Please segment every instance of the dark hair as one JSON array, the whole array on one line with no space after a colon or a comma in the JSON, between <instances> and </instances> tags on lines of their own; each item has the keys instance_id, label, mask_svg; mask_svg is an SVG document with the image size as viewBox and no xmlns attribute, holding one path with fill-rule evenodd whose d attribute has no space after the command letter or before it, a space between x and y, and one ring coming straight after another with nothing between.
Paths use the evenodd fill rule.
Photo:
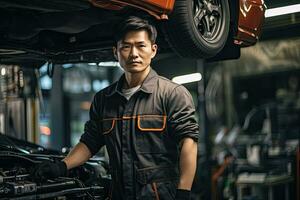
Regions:
<instances>
[{"instance_id":1,"label":"dark hair","mask_svg":"<svg viewBox=\"0 0 300 200\"><path fill-rule=\"evenodd\" d=\"M127 18L119 23L115 28L115 41L117 45L117 42L123 39L128 32L133 31L143 30L147 31L151 43L156 43L157 31L154 25L150 24L149 21L135 16L131 16Z\"/></svg>"}]
</instances>

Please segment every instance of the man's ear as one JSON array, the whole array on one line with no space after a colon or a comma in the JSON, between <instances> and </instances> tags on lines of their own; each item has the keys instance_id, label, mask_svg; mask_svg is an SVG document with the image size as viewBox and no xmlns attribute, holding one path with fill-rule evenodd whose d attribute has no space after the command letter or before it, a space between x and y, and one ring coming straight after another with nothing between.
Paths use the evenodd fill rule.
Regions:
<instances>
[{"instance_id":1,"label":"man's ear","mask_svg":"<svg viewBox=\"0 0 300 200\"><path fill-rule=\"evenodd\" d=\"M113 53L116 60L118 60L117 49L114 45L113 49Z\"/></svg>"},{"instance_id":2,"label":"man's ear","mask_svg":"<svg viewBox=\"0 0 300 200\"><path fill-rule=\"evenodd\" d=\"M152 50L152 53L151 58L154 58L157 52L157 48L158 48L157 44L152 44L152 48L151 46Z\"/></svg>"}]
</instances>

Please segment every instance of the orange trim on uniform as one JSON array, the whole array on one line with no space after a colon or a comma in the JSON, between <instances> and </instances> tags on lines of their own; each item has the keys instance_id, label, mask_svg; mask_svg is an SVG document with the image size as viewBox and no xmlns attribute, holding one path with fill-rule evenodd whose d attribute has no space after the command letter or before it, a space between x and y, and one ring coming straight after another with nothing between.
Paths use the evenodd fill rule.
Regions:
<instances>
[{"instance_id":1,"label":"orange trim on uniform","mask_svg":"<svg viewBox=\"0 0 300 200\"><path fill-rule=\"evenodd\" d=\"M165 129L166 125L166 120L167 116L165 115L139 115L137 116L124 116L121 118L107 118L102 120L102 122L105 121L112 121L112 125L110 129L104 132L103 133L103 134L107 134L112 131L115 125L115 121L121 120L125 120L136 119L137 117L137 127L142 131L151 131L156 132L163 131ZM163 126L160 128L145 128L141 127L141 118L154 118L157 117L162 117L163 119Z\"/></svg>"},{"instance_id":2,"label":"orange trim on uniform","mask_svg":"<svg viewBox=\"0 0 300 200\"><path fill-rule=\"evenodd\" d=\"M113 129L115 124L115 120L113 118L112 123L112 125L110 129L104 132L103 133L103 134L107 134L113 130L111 129Z\"/></svg>"},{"instance_id":3,"label":"orange trim on uniform","mask_svg":"<svg viewBox=\"0 0 300 200\"><path fill-rule=\"evenodd\" d=\"M111 183L111 186L109 194L108 200L112 200L113 188L113 183Z\"/></svg>"},{"instance_id":4,"label":"orange trim on uniform","mask_svg":"<svg viewBox=\"0 0 300 200\"><path fill-rule=\"evenodd\" d=\"M166 116L164 115L165 116L155 115L147 115L143 116L138 116L138 119L137 124L138 128L142 131L154 131L152 132L159 131L163 131L165 129L166 125ZM141 118L147 117L149 116L153 116L151 117L156 116L163 117L163 124L162 128L143 128L140 126L140 122Z\"/></svg>"},{"instance_id":5,"label":"orange trim on uniform","mask_svg":"<svg viewBox=\"0 0 300 200\"><path fill-rule=\"evenodd\" d=\"M135 115L133 116L125 116L118 118L107 118L100 120L102 121L117 120L126 120L138 118L142 118L157 117L166 117L166 115Z\"/></svg>"},{"instance_id":6,"label":"orange trim on uniform","mask_svg":"<svg viewBox=\"0 0 300 200\"><path fill-rule=\"evenodd\" d=\"M102 121L117 120L117 121L120 120L125 120L134 119L138 117L136 116L122 116L124 117L116 118L107 118L100 121Z\"/></svg>"},{"instance_id":7,"label":"orange trim on uniform","mask_svg":"<svg viewBox=\"0 0 300 200\"><path fill-rule=\"evenodd\" d=\"M143 118L156 117L166 117L166 115L156 115L152 114L154 115L148 114L150 115L138 115L138 117Z\"/></svg>"},{"instance_id":8,"label":"orange trim on uniform","mask_svg":"<svg viewBox=\"0 0 300 200\"><path fill-rule=\"evenodd\" d=\"M159 196L156 183L154 181L151 185L152 187L153 193L154 191L155 199L158 200L159 200Z\"/></svg>"},{"instance_id":9,"label":"orange trim on uniform","mask_svg":"<svg viewBox=\"0 0 300 200\"><path fill-rule=\"evenodd\" d=\"M134 119L138 116L123 116L122 119L125 120Z\"/></svg>"}]
</instances>

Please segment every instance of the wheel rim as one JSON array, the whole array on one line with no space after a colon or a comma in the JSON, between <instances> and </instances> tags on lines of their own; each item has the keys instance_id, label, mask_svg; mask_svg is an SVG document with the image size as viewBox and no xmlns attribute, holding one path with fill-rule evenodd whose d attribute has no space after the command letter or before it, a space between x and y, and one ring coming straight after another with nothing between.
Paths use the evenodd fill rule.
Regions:
<instances>
[{"instance_id":1,"label":"wheel rim","mask_svg":"<svg viewBox=\"0 0 300 200\"><path fill-rule=\"evenodd\" d=\"M202 39L209 43L213 43L217 41L220 37L220 33L222 33L222 26L224 18L224 13L222 0L193 0L193 19L196 29L197 27L198 32Z\"/></svg>"}]
</instances>

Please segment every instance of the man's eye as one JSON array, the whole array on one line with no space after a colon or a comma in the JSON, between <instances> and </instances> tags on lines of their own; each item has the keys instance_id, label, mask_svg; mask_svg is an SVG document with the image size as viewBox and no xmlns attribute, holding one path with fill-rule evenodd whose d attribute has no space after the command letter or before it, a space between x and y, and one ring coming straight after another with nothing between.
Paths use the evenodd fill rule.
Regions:
<instances>
[{"instance_id":1,"label":"man's eye","mask_svg":"<svg viewBox=\"0 0 300 200\"><path fill-rule=\"evenodd\" d=\"M146 45L142 44L140 44L139 47L146 47Z\"/></svg>"},{"instance_id":2,"label":"man's eye","mask_svg":"<svg viewBox=\"0 0 300 200\"><path fill-rule=\"evenodd\" d=\"M128 45L124 45L123 44L122 49L127 49L131 47Z\"/></svg>"}]
</instances>

